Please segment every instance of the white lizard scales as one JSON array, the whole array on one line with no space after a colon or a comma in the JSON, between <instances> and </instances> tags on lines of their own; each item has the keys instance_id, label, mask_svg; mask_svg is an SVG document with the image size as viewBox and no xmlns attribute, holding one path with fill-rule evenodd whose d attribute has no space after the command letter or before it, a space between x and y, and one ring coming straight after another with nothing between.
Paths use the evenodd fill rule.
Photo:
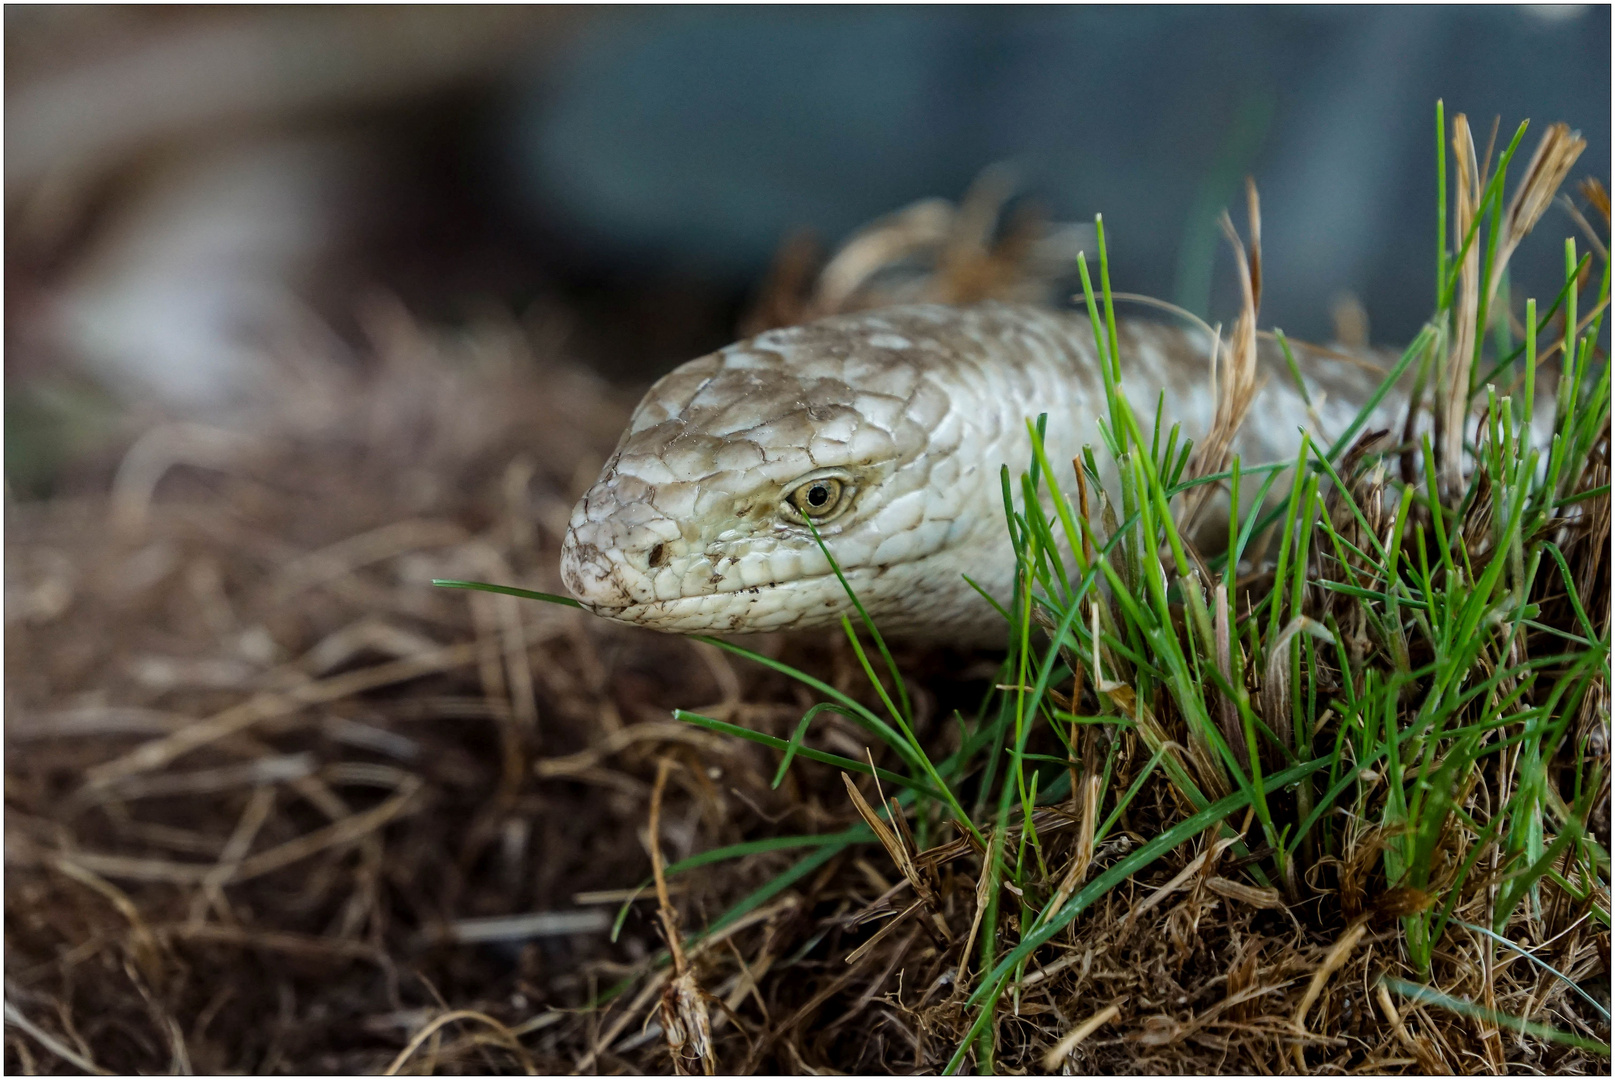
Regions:
<instances>
[{"instance_id":1,"label":"white lizard scales","mask_svg":"<svg viewBox=\"0 0 1615 1080\"><path fill-rule=\"evenodd\" d=\"M1032 457L1026 419L1047 412L1049 460L1068 463L1085 443L1098 448L1105 398L1088 318L1033 306L986 302L972 307L914 305L833 317L768 332L682 365L650 388L598 481L577 504L564 542L560 569L567 589L597 615L674 633L742 633L816 627L837 622L852 607L805 523L809 516L878 627L896 636L963 643L990 643L1002 637L1003 621L963 578L966 573L994 597L1007 600L1015 568L1003 511L1000 465L1018 475ZM1201 438L1214 418L1209 335L1196 329L1125 319L1118 327L1124 390L1140 418L1153 417L1158 393L1165 392L1165 422L1181 422L1184 438ZM1245 465L1293 459L1311 418L1277 347L1258 349L1258 391L1233 448ZM1325 437L1339 436L1384 376L1371 366L1308 356L1302 368ZM1406 398L1393 392L1378 407L1368 424L1401 430Z\"/></svg>"}]
</instances>

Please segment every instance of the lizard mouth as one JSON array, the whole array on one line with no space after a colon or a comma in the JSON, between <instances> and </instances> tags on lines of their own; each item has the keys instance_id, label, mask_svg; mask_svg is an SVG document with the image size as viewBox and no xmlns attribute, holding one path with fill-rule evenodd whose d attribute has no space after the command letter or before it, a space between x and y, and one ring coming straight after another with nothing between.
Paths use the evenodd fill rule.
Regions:
<instances>
[{"instance_id":1,"label":"lizard mouth","mask_svg":"<svg viewBox=\"0 0 1615 1080\"><path fill-rule=\"evenodd\" d=\"M605 618L667 632L753 633L792 629L807 629L835 624L843 613L854 610L845 590L833 572L790 580L730 588L689 596L621 604L601 604L579 599L588 611ZM845 571L849 583L856 593L860 581L873 580L878 574L868 569Z\"/></svg>"}]
</instances>

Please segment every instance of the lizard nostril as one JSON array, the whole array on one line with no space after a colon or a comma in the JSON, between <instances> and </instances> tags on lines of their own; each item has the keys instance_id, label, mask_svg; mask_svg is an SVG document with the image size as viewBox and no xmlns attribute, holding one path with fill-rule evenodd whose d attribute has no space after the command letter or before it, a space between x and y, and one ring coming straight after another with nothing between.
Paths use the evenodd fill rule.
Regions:
<instances>
[{"instance_id":1,"label":"lizard nostril","mask_svg":"<svg viewBox=\"0 0 1615 1080\"><path fill-rule=\"evenodd\" d=\"M666 558L666 549L664 543L658 543L650 549L648 557L648 563L650 568L656 568L664 565Z\"/></svg>"}]
</instances>

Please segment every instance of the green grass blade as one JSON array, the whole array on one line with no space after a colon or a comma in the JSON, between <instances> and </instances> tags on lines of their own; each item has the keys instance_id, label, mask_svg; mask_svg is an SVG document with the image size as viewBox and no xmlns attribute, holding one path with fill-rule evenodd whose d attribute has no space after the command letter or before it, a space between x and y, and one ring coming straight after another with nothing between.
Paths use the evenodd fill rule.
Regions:
<instances>
[{"instance_id":1,"label":"green grass blade","mask_svg":"<svg viewBox=\"0 0 1615 1080\"><path fill-rule=\"evenodd\" d=\"M489 583L446 579L432 579L431 584L440 587L479 591L540 601L548 603L582 609L585 606L573 598Z\"/></svg>"},{"instance_id":2,"label":"green grass blade","mask_svg":"<svg viewBox=\"0 0 1615 1080\"><path fill-rule=\"evenodd\" d=\"M1443 1008L1458 1014L1500 1027L1565 1045L1571 1046L1607 1057L1611 1056L1611 1047L1606 1043L1506 1014L1444 993L1433 988L1386 976L1383 981L1387 988L1413 1001Z\"/></svg>"}]
</instances>

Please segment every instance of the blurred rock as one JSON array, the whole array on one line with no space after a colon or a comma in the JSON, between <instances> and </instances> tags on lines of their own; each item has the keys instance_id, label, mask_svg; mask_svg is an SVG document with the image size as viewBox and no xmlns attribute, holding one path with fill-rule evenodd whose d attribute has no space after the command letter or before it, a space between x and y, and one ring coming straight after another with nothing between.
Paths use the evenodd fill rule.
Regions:
<instances>
[{"instance_id":1,"label":"blurred rock","mask_svg":"<svg viewBox=\"0 0 1615 1080\"><path fill-rule=\"evenodd\" d=\"M343 256L354 256L345 282L361 289L387 276L355 241L375 241L382 216L407 236L411 227L388 201L424 187L412 139L436 124L444 100L465 111L519 59L529 64L566 40L566 29L588 13L567 9L404 7L81 8L39 6L6 9L5 179L9 390L59 380L72 368L84 368L129 403L149 403L166 412L206 413L251 395L271 362L276 339L312 324L307 307L327 316L353 303L345 296L322 308L317 277Z\"/></svg>"},{"instance_id":2,"label":"blurred rock","mask_svg":"<svg viewBox=\"0 0 1615 1080\"><path fill-rule=\"evenodd\" d=\"M361 170L361 152L351 143L303 137L240 142L180 159L149 181L104 234L55 298L52 322L59 346L129 398L155 399L186 412L242 401L262 378L274 342L290 337L304 317L299 294L318 264L343 237L343 225L358 197L353 185Z\"/></svg>"}]
</instances>

